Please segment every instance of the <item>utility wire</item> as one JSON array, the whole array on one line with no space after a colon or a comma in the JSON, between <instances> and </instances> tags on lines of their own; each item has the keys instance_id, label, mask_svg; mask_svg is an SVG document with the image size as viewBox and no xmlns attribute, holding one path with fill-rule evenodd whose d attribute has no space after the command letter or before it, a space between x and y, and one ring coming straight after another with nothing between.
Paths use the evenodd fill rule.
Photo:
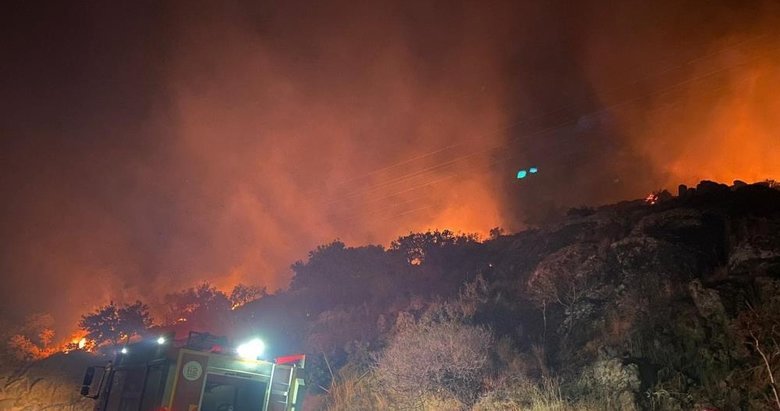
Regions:
<instances>
[{"instance_id":1,"label":"utility wire","mask_svg":"<svg viewBox=\"0 0 780 411\"><path fill-rule=\"evenodd\" d=\"M730 70L739 65L747 63L747 62L735 64L712 70L700 75L684 80L647 94L638 96L618 102L589 113L584 114L584 116L592 116L611 111L640 100L660 95L666 94L685 85L695 82L707 79L725 71ZM516 141L522 138L534 137L546 134L576 124L577 120L573 119L556 124L528 135L519 136L512 139L506 143L485 149L475 151L448 161L419 170L413 174L419 175L425 172L436 169L444 165L452 164L463 159L506 147L512 142ZM387 199L421 188L427 187L455 176L455 174L429 181L426 181L421 184L403 189L369 201L375 202ZM489 166L494 166L501 162L508 161L516 156L511 156L501 160L492 162ZM485 168L479 166L476 168Z\"/></svg>"},{"instance_id":2,"label":"utility wire","mask_svg":"<svg viewBox=\"0 0 780 411\"><path fill-rule=\"evenodd\" d=\"M673 65L654 73L620 86L609 89L604 93L613 93L623 90L640 82L657 77L700 61L715 57L729 50L766 37L765 33L727 45L711 53L689 59L684 62ZM439 148L368 172L360 176L353 177L335 184L335 186L343 185L349 182L364 179L376 174L413 163L426 158L432 157L466 144L466 140ZM477 140L487 136L495 135L525 123L569 109L573 109L583 101L579 101L575 103L564 104L552 110L537 114L528 118L521 119L499 128L470 138L467 140ZM384 182L380 182L381 186L393 185L396 181L403 181L414 176L437 169L442 163L399 176ZM327 202L329 204L340 202L343 198L352 198L361 190L354 190L344 195L339 195L340 199ZM471 156L466 154L465 159ZM446 164L452 164L449 160Z\"/></svg>"}]
</instances>

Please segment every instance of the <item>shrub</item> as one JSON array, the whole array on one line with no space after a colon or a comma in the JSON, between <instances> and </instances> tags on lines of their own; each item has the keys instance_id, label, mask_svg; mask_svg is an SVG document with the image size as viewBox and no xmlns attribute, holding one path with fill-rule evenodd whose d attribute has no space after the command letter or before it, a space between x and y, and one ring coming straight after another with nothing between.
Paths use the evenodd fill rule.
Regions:
<instances>
[{"instance_id":1,"label":"shrub","mask_svg":"<svg viewBox=\"0 0 780 411\"><path fill-rule=\"evenodd\" d=\"M455 400L466 405L474 404L480 392L483 379L487 376L490 366L490 352L493 341L492 333L484 327L464 324L455 321L443 322L419 322L400 331L392 340L379 359L375 372L382 389L401 408L426 408L425 404L435 400Z\"/></svg>"}]
</instances>

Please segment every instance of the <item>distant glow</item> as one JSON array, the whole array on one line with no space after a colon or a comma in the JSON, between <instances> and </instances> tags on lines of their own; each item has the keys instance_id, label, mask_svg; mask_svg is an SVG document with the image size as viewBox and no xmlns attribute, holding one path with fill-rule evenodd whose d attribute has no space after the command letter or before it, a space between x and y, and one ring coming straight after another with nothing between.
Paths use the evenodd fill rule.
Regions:
<instances>
[{"instance_id":1,"label":"distant glow","mask_svg":"<svg viewBox=\"0 0 780 411\"><path fill-rule=\"evenodd\" d=\"M160 345L161 345L165 344L166 340L163 336L161 336L157 339L157 343Z\"/></svg>"},{"instance_id":2,"label":"distant glow","mask_svg":"<svg viewBox=\"0 0 780 411\"><path fill-rule=\"evenodd\" d=\"M538 168L536 167L530 167L529 169L529 173L534 174L538 172Z\"/></svg>"},{"instance_id":3,"label":"distant glow","mask_svg":"<svg viewBox=\"0 0 780 411\"><path fill-rule=\"evenodd\" d=\"M645 199L645 202L650 205L654 205L658 202L659 198L658 194L654 193L650 193Z\"/></svg>"},{"instance_id":4,"label":"distant glow","mask_svg":"<svg viewBox=\"0 0 780 411\"><path fill-rule=\"evenodd\" d=\"M526 177L527 175L527 171L524 169L520 170L519 170L517 174L517 179L522 179Z\"/></svg>"},{"instance_id":5,"label":"distant glow","mask_svg":"<svg viewBox=\"0 0 780 411\"><path fill-rule=\"evenodd\" d=\"M264 352L265 346L263 342L259 339L256 338L238 346L237 351L238 355L243 358L255 360Z\"/></svg>"},{"instance_id":6,"label":"distant glow","mask_svg":"<svg viewBox=\"0 0 780 411\"><path fill-rule=\"evenodd\" d=\"M123 354L127 354L129 352L127 348L125 347L124 347L119 351Z\"/></svg>"}]
</instances>

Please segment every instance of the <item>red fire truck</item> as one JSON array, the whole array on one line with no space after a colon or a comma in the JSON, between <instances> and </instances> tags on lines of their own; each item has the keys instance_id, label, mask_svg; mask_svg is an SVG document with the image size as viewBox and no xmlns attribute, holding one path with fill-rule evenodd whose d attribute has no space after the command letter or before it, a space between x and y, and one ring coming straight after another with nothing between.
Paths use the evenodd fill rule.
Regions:
<instances>
[{"instance_id":1,"label":"red fire truck","mask_svg":"<svg viewBox=\"0 0 780 411\"><path fill-rule=\"evenodd\" d=\"M81 390L82 395L96 400L94 411L301 411L305 386L303 376L305 356L299 355L277 358L274 362L257 359L263 348L262 341L255 339L232 349L227 349L227 339L203 333L190 333L185 343L178 343L167 336L144 340L122 347L111 362L104 366L87 367Z\"/></svg>"}]
</instances>

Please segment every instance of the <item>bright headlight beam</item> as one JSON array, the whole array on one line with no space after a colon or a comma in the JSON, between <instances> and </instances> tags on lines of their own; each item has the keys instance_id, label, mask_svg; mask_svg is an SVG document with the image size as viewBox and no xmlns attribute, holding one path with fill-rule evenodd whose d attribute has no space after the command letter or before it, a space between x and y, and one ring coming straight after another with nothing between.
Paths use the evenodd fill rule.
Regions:
<instances>
[{"instance_id":1,"label":"bright headlight beam","mask_svg":"<svg viewBox=\"0 0 780 411\"><path fill-rule=\"evenodd\" d=\"M165 337L161 336L156 340L159 345L161 345L165 344L166 340Z\"/></svg>"},{"instance_id":2,"label":"bright headlight beam","mask_svg":"<svg viewBox=\"0 0 780 411\"><path fill-rule=\"evenodd\" d=\"M237 347L237 353L241 358L254 360L258 358L263 352L265 348L265 344L259 339L256 338L242 344Z\"/></svg>"}]
</instances>

